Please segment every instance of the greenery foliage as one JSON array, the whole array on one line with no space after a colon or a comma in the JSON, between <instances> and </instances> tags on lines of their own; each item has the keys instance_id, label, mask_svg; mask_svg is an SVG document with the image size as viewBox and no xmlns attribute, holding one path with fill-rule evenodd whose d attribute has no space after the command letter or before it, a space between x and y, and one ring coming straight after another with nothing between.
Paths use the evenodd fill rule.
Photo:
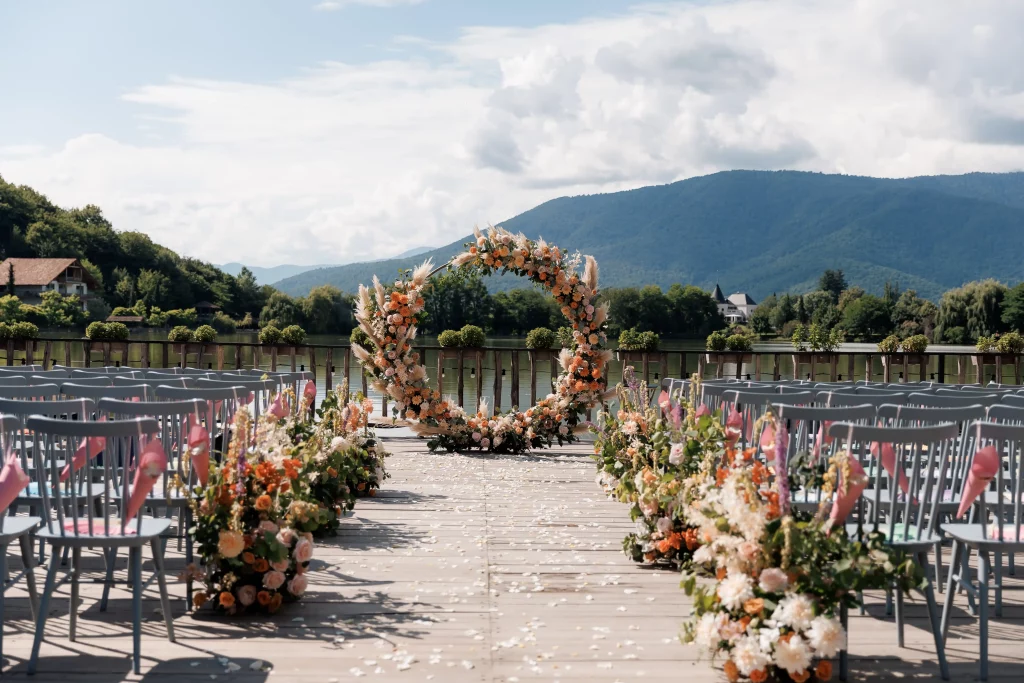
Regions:
<instances>
[{"instance_id":1,"label":"greenery foliage","mask_svg":"<svg viewBox=\"0 0 1024 683\"><path fill-rule=\"evenodd\" d=\"M447 348L454 348L463 346L463 341L461 332L456 330L445 330L439 334L437 339L440 347Z\"/></svg>"},{"instance_id":2,"label":"greenery foliage","mask_svg":"<svg viewBox=\"0 0 1024 683\"><path fill-rule=\"evenodd\" d=\"M728 335L723 331L719 330L711 333L706 340L706 350L711 351L720 352L726 350Z\"/></svg>"},{"instance_id":3,"label":"greenery foliage","mask_svg":"<svg viewBox=\"0 0 1024 683\"><path fill-rule=\"evenodd\" d=\"M215 341L217 336L217 330L213 327L209 325L201 325L193 333L194 341L201 343L210 343Z\"/></svg>"},{"instance_id":4,"label":"greenery foliage","mask_svg":"<svg viewBox=\"0 0 1024 683\"><path fill-rule=\"evenodd\" d=\"M660 339L659 335L652 331L638 331L635 327L624 330L620 333L618 341L618 346L620 350L629 351L656 351L660 343Z\"/></svg>"},{"instance_id":5,"label":"greenery foliage","mask_svg":"<svg viewBox=\"0 0 1024 683\"><path fill-rule=\"evenodd\" d=\"M306 333L299 325L291 325L281 330L280 339L281 343L287 344L293 346L301 345L305 342Z\"/></svg>"},{"instance_id":6,"label":"greenery foliage","mask_svg":"<svg viewBox=\"0 0 1024 683\"><path fill-rule=\"evenodd\" d=\"M752 341L749 336L741 334L732 334L726 340L726 348L728 351L739 352L751 351L752 347Z\"/></svg>"},{"instance_id":7,"label":"greenery foliage","mask_svg":"<svg viewBox=\"0 0 1024 683\"><path fill-rule=\"evenodd\" d=\"M181 325L180 326L176 326L169 331L168 337L168 341L179 343L186 343L194 341L194 333L187 326Z\"/></svg>"},{"instance_id":8,"label":"greenery foliage","mask_svg":"<svg viewBox=\"0 0 1024 683\"><path fill-rule=\"evenodd\" d=\"M530 331L527 335L525 341L526 348L531 349L550 349L555 345L556 339L555 333L551 330L545 327L539 327Z\"/></svg>"}]
</instances>

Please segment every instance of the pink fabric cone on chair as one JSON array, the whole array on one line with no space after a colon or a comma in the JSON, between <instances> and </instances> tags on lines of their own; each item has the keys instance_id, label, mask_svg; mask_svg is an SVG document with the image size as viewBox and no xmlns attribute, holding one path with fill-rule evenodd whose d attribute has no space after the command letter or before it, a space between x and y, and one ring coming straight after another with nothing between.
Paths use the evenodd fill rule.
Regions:
<instances>
[{"instance_id":1,"label":"pink fabric cone on chair","mask_svg":"<svg viewBox=\"0 0 1024 683\"><path fill-rule=\"evenodd\" d=\"M308 403L312 403L316 396L316 386L312 380L308 380L305 385L303 391L303 396Z\"/></svg>"},{"instance_id":2,"label":"pink fabric cone on chair","mask_svg":"<svg viewBox=\"0 0 1024 683\"><path fill-rule=\"evenodd\" d=\"M5 514L8 508L17 497L30 483L30 478L22 469L17 455L8 451L3 468L0 472L0 515Z\"/></svg>"},{"instance_id":3,"label":"pink fabric cone on chair","mask_svg":"<svg viewBox=\"0 0 1024 683\"><path fill-rule=\"evenodd\" d=\"M140 510L146 498L154 487L157 481L167 469L167 458L160 441L153 439L141 453L125 514L127 520L134 519Z\"/></svg>"},{"instance_id":4,"label":"pink fabric cone on chair","mask_svg":"<svg viewBox=\"0 0 1024 683\"><path fill-rule=\"evenodd\" d=\"M900 488L905 494L910 495L910 485L907 477L901 466L897 463L897 459L892 442L880 444L876 442L871 445L871 455L880 459L883 467L892 478L897 479ZM896 471L899 468L898 476Z\"/></svg>"},{"instance_id":5,"label":"pink fabric cone on chair","mask_svg":"<svg viewBox=\"0 0 1024 683\"><path fill-rule=\"evenodd\" d=\"M815 461L819 459L823 447L829 445L834 441L834 437L828 435L828 431L832 423L831 421L823 421L819 428L812 454Z\"/></svg>"},{"instance_id":6,"label":"pink fabric cone on chair","mask_svg":"<svg viewBox=\"0 0 1024 683\"><path fill-rule=\"evenodd\" d=\"M709 408L706 405L702 404L695 410L695 418L699 419L706 416L710 416L711 412Z\"/></svg>"},{"instance_id":7,"label":"pink fabric cone on chair","mask_svg":"<svg viewBox=\"0 0 1024 683\"><path fill-rule=\"evenodd\" d=\"M846 493L836 492L829 518L833 525L843 524L848 517L859 498L867 486L868 479L862 466L854 456L848 456L850 476L846 484Z\"/></svg>"},{"instance_id":8,"label":"pink fabric cone on chair","mask_svg":"<svg viewBox=\"0 0 1024 683\"><path fill-rule=\"evenodd\" d=\"M736 442L739 438L742 431L743 420L741 412L737 410L735 405L731 404L728 409L728 413L726 423L726 435L727 441L731 444Z\"/></svg>"},{"instance_id":9,"label":"pink fabric cone on chair","mask_svg":"<svg viewBox=\"0 0 1024 683\"><path fill-rule=\"evenodd\" d=\"M105 447L106 437L92 437L87 439L83 439L72 458L72 462L64 467L60 475L59 480L63 482L67 480L73 471L78 471L86 464L87 452L90 459L95 458ZM105 417L101 417L99 421L105 421Z\"/></svg>"},{"instance_id":10,"label":"pink fabric cone on chair","mask_svg":"<svg viewBox=\"0 0 1024 683\"><path fill-rule=\"evenodd\" d=\"M288 408L282 398L282 394L278 394L269 409L269 413L279 419L285 418L288 414Z\"/></svg>"},{"instance_id":11,"label":"pink fabric cone on chair","mask_svg":"<svg viewBox=\"0 0 1024 683\"><path fill-rule=\"evenodd\" d=\"M759 445L762 452L767 455L773 455L775 450L776 433L774 424L770 422L765 422L760 436Z\"/></svg>"},{"instance_id":12,"label":"pink fabric cone on chair","mask_svg":"<svg viewBox=\"0 0 1024 683\"><path fill-rule=\"evenodd\" d=\"M208 481L210 456L209 451L209 431L195 420L194 416L190 416L190 423L187 443L189 449L192 466L201 485L205 487Z\"/></svg>"},{"instance_id":13,"label":"pink fabric cone on chair","mask_svg":"<svg viewBox=\"0 0 1024 683\"><path fill-rule=\"evenodd\" d=\"M1001 464L999 455L993 444L978 450L975 454L966 480L956 518L961 518L970 508L973 503L988 486L997 473Z\"/></svg>"}]
</instances>

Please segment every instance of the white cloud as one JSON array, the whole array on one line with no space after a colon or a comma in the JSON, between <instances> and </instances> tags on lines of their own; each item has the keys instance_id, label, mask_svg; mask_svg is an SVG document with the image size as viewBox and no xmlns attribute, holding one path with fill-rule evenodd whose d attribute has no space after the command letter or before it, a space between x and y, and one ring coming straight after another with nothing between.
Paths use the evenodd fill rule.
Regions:
<instances>
[{"instance_id":1,"label":"white cloud","mask_svg":"<svg viewBox=\"0 0 1024 683\"><path fill-rule=\"evenodd\" d=\"M474 27L450 43L430 46L432 59L412 58L361 65L323 63L285 82L256 83L174 78L128 92L124 106L141 108L175 133L158 143L136 144L98 135L77 136L56 150L0 149L4 178L36 187L64 205L99 203L120 229L140 229L173 248L214 261L240 260L260 264L377 258L416 246L446 243L467 233L474 224L499 221L555 196L619 190L732 168L787 168L888 176L1024 169L1024 44L1014 32L1024 23L1024 4L994 2L971 3L777 0L647 6L616 17L528 28Z\"/></svg>"},{"instance_id":2,"label":"white cloud","mask_svg":"<svg viewBox=\"0 0 1024 683\"><path fill-rule=\"evenodd\" d=\"M418 4L425 0L326 0L313 6L314 11L335 11L351 5L360 5L376 7L389 7Z\"/></svg>"}]
</instances>

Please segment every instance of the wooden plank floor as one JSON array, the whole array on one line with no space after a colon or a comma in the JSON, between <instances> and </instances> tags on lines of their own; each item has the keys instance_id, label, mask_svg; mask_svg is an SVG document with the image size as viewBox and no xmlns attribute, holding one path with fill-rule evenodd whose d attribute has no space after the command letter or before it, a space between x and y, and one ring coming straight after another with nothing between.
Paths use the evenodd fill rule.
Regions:
<instances>
[{"instance_id":1,"label":"wooden plank floor","mask_svg":"<svg viewBox=\"0 0 1024 683\"><path fill-rule=\"evenodd\" d=\"M204 610L197 616L184 611L184 584L171 583L177 643L168 643L153 587L144 601L143 676L131 674L130 594L122 584L114 589L108 612L98 612L102 561L91 555L84 580L77 642L68 642L69 586L60 586L54 595L37 681L303 681L349 681L357 678L454 683L466 681L719 681L723 675L676 638L689 608L675 572L638 568L622 555L619 542L630 526L626 507L605 499L593 481L594 469L583 448L566 448L527 457L428 454L419 440L385 435L393 455L388 466L393 475L377 498L361 501L338 537L319 543L307 598L270 618L219 618ZM922 599L908 605L907 648L897 649L895 622L884 618L881 596L873 596L868 616L851 615L852 680L939 679ZM1003 617L992 622L992 680L1024 681L1024 608L1018 579L1008 579ZM8 589L4 635L4 679L24 679L32 629L23 583ZM954 681L976 680L977 622L968 616L961 596L948 645ZM182 554L169 545L172 573L183 566Z\"/></svg>"}]
</instances>

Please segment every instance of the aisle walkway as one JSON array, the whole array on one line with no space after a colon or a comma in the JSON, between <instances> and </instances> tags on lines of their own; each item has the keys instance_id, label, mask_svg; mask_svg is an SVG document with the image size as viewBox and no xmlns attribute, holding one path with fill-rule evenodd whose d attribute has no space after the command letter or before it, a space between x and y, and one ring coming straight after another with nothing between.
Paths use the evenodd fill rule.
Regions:
<instances>
[{"instance_id":1,"label":"aisle walkway","mask_svg":"<svg viewBox=\"0 0 1024 683\"><path fill-rule=\"evenodd\" d=\"M606 500L593 482L593 466L580 447L527 457L489 457L426 453L418 440L390 438L392 477L378 497L361 501L339 537L318 545L308 598L268 620L257 618L220 619L205 611L197 618L183 613L183 585L173 585L177 644L166 642L154 589L147 593L143 647L145 681L349 681L358 679L458 683L465 681L716 681L724 678L675 639L689 606L673 572L637 568L622 555L619 542L630 526L626 507ZM130 674L130 594L120 585L113 593L110 612L98 613L99 583L85 584L77 644L67 642L68 587L57 589L37 681L79 681L93 683L139 679ZM908 606L907 650L896 650L894 622L880 619L880 600L873 616L852 618L855 679L931 678L936 671L921 600ZM1024 612L1018 592L1009 591L1004 619L993 622L994 680L1019 681L1024 677ZM4 650L8 660L4 678L22 678L31 639L25 592L18 586L8 595ZM961 615L949 640L955 680L975 680L976 623ZM93 556L87 578L99 580L102 563ZM169 552L176 568L183 564L172 543ZM864 659L869 652L884 659Z\"/></svg>"}]
</instances>

